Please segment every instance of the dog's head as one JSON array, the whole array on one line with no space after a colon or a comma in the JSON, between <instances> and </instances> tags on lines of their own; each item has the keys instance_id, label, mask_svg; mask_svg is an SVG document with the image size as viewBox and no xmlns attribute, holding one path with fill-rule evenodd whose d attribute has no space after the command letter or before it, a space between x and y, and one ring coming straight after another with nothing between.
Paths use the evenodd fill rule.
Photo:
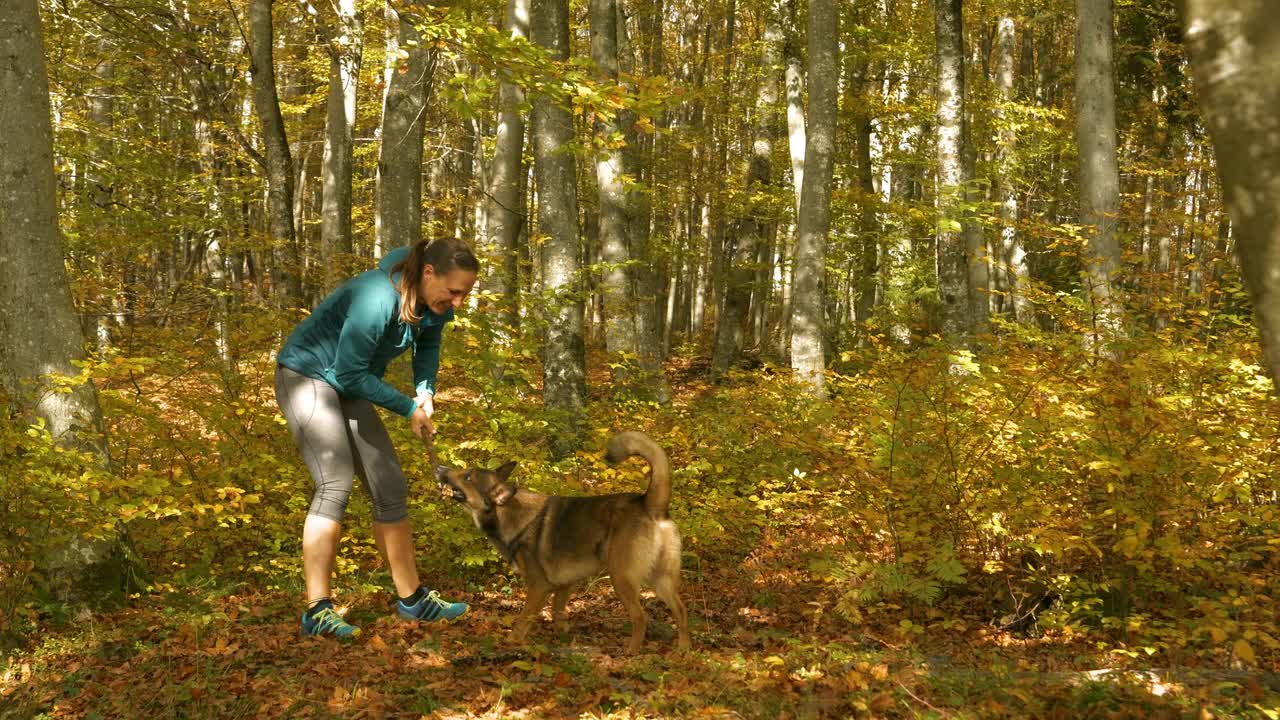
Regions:
<instances>
[{"instance_id":1,"label":"dog's head","mask_svg":"<svg viewBox=\"0 0 1280 720\"><path fill-rule=\"evenodd\" d=\"M443 496L448 497L466 506L476 516L492 512L495 507L506 504L516 493L516 485L510 481L510 476L516 465L516 461L509 461L494 471L480 468L461 469L442 466L436 467L436 477Z\"/></svg>"}]
</instances>

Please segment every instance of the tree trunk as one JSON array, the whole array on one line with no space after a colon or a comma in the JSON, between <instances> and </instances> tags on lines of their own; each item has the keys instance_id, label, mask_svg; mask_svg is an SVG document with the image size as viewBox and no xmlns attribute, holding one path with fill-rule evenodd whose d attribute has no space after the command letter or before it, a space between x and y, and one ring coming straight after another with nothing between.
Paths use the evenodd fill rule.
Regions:
<instances>
[{"instance_id":1,"label":"tree trunk","mask_svg":"<svg viewBox=\"0 0 1280 720\"><path fill-rule=\"evenodd\" d=\"M634 301L632 307L638 345L639 365L650 373L650 393L663 404L669 400L670 391L661 370L663 357L658 341L657 275L652 247L649 218L651 205L649 190L632 186L627 188L628 221L631 265L628 275ZM629 109L620 113L621 132L625 143L622 150L624 166L632 177L638 179L641 172L640 141L635 125L636 115ZM635 74L636 63L622 6L618 4L616 13L619 68L622 73Z\"/></svg>"},{"instance_id":2,"label":"tree trunk","mask_svg":"<svg viewBox=\"0 0 1280 720\"><path fill-rule=\"evenodd\" d=\"M404 55L393 70L385 92L378 164L378 193L376 221L377 244L385 251L415 244L422 238L422 179L424 111L434 63L434 54L421 44L421 39L410 18L398 13L387 5L387 19L397 30L397 48L388 48L388 53L394 57L402 51Z\"/></svg>"},{"instance_id":3,"label":"tree trunk","mask_svg":"<svg viewBox=\"0 0 1280 720\"><path fill-rule=\"evenodd\" d=\"M879 273L880 229L877 213L878 199L876 192L872 152L874 125L870 113L861 109L854 114L855 130L854 136L857 159L857 180L859 191L860 272L854 281L852 261L850 267L850 285L857 296L849 302L853 310L852 319L857 325L857 340L860 345L865 345L867 338L867 323L875 307L877 282ZM850 83L855 93L850 102L854 107L865 108L871 94L877 90L879 85L870 74L870 64L863 59L851 73Z\"/></svg>"},{"instance_id":4,"label":"tree trunk","mask_svg":"<svg viewBox=\"0 0 1280 720\"><path fill-rule=\"evenodd\" d=\"M825 377L824 339L825 335L825 269L827 234L830 228L830 209L840 68L838 61L838 36L839 14L834 0L809 0L808 40L809 82L809 106L804 178L794 259L794 277L791 364L797 378L816 395L824 395Z\"/></svg>"},{"instance_id":5,"label":"tree trunk","mask_svg":"<svg viewBox=\"0 0 1280 720\"><path fill-rule=\"evenodd\" d=\"M332 288L338 280L341 264L334 261L339 254L349 254L353 251L351 218L352 206L352 173L353 129L356 118L357 85L362 57L362 21L354 0L337 0L336 7L339 25L338 31L329 41L330 66L322 178L321 238L323 277L322 294Z\"/></svg>"},{"instance_id":6,"label":"tree trunk","mask_svg":"<svg viewBox=\"0 0 1280 720\"><path fill-rule=\"evenodd\" d=\"M723 305L718 317L711 369L712 378L719 378L738 357L743 348L756 273L754 266L758 249L768 229L763 209L752 207L736 222L725 238L722 267L728 267ZM775 4L766 20L761 48L761 79L756 98L754 139L748 165L745 187L747 196L766 195L772 180L772 152L774 137L774 110L778 101L778 88L781 72L779 55L783 38L780 28L780 8Z\"/></svg>"},{"instance_id":7,"label":"tree trunk","mask_svg":"<svg viewBox=\"0 0 1280 720\"><path fill-rule=\"evenodd\" d=\"M785 86L787 106L787 122L793 186L795 195L795 206L798 220L800 209L807 148L806 135L804 97L804 76L799 49L798 29L794 15L795 11L795 0L790 0L788 9L791 15L786 36L785 51ZM823 32L830 32L829 28Z\"/></svg>"},{"instance_id":8,"label":"tree trunk","mask_svg":"<svg viewBox=\"0 0 1280 720\"><path fill-rule=\"evenodd\" d=\"M1075 99L1077 118L1077 139L1081 164L1080 175L1080 220L1089 236L1085 267L1094 314L1094 326L1088 341L1103 353L1111 355L1104 347L1122 335L1122 309L1114 291L1121 260L1116 230L1119 205L1119 181L1116 148L1115 95L1113 84L1112 46L1113 40L1113 0L1077 0L1078 28L1076 39L1076 64Z\"/></svg>"},{"instance_id":9,"label":"tree trunk","mask_svg":"<svg viewBox=\"0 0 1280 720\"><path fill-rule=\"evenodd\" d=\"M544 404L554 415L550 437L551 453L558 458L567 456L579 448L585 438L586 382L585 374L584 308L579 260L581 245L578 234L578 212L576 196L576 161L573 153L563 149L574 140L573 118L569 110L548 94L538 94L533 100L533 140L538 200L539 229L546 237L542 249L543 287L549 297L544 355ZM539 0L534 4L531 31L533 42L547 49L553 60L564 61L569 58L569 13L567 0Z\"/></svg>"},{"instance_id":10,"label":"tree trunk","mask_svg":"<svg viewBox=\"0 0 1280 720\"><path fill-rule=\"evenodd\" d=\"M936 126L938 230L937 235L937 268L939 292L942 308L942 328L944 337L950 341L958 341L972 330L972 317L967 278L967 254L960 207L965 185L964 101L965 85L962 0L934 0L936 28L936 59L938 76Z\"/></svg>"},{"instance_id":11,"label":"tree trunk","mask_svg":"<svg viewBox=\"0 0 1280 720\"><path fill-rule=\"evenodd\" d=\"M627 235L638 225L631 222L630 193L625 185L626 178L636 178L634 155L634 113L620 110L616 116L598 115L596 129L600 142L595 162L599 196L599 235L604 266L602 281L605 339L608 352L628 354L637 364L636 369L650 393L664 403L670 400L670 392L661 374L660 355L652 350L656 338L641 336L642 325L637 323L638 305L632 268L649 260L633 256L632 251L638 244ZM590 0L590 29L592 58L606 83L617 83L619 75L619 23L616 0Z\"/></svg>"},{"instance_id":12,"label":"tree trunk","mask_svg":"<svg viewBox=\"0 0 1280 720\"><path fill-rule=\"evenodd\" d=\"M1000 101L996 111L996 120L999 134L997 154L1000 233L1000 272L1003 276L1008 305L1016 322L1029 323L1033 320L1026 294L1029 283L1026 255L1016 228L1019 216L1014 152L1016 143L1016 135L1011 126L1012 122L1007 113L1007 108L1015 99L1014 55L1015 51L1015 22L1013 16L1005 16L999 20L997 28L997 55L996 86Z\"/></svg>"},{"instance_id":13,"label":"tree trunk","mask_svg":"<svg viewBox=\"0 0 1280 720\"><path fill-rule=\"evenodd\" d=\"M278 99L273 61L272 0L249 0L249 14L251 37L251 71L255 109L261 125L266 151L266 161L269 227L276 249L283 254L282 261L277 263L278 292L283 292L285 305L297 305L303 298L301 278L302 262L293 221L293 174L292 161Z\"/></svg>"},{"instance_id":14,"label":"tree trunk","mask_svg":"<svg viewBox=\"0 0 1280 720\"><path fill-rule=\"evenodd\" d=\"M49 95L40 17L36 0L5 0L0 29L0 128L4 128L5 150L0 153L0 384L28 415L25 422L40 418L57 443L96 455L104 466L108 461L102 438L102 417L93 383L77 383L68 393L50 387L51 376L78 376L81 372L73 363L85 358L85 339L75 310L65 266L63 238L58 226ZM54 595L66 601L83 601L92 597L95 607L123 598L125 564L122 540L92 541L72 533L38 561Z\"/></svg>"},{"instance_id":15,"label":"tree trunk","mask_svg":"<svg viewBox=\"0 0 1280 720\"><path fill-rule=\"evenodd\" d=\"M1209 134L1216 151L1217 166L1231 218L1234 241L1242 275L1252 300L1267 370L1280 394L1280 86L1275 82L1280 73L1280 38L1276 37L1273 5L1265 0L1183 0L1183 21L1193 74Z\"/></svg>"},{"instance_id":16,"label":"tree trunk","mask_svg":"<svg viewBox=\"0 0 1280 720\"><path fill-rule=\"evenodd\" d=\"M525 125L521 107L525 100L524 89L516 83L503 81L499 93L499 116L495 136L494 158L491 166L486 215L486 243L499 265L489 277L491 291L498 297L507 327L517 326L518 258L517 243L524 217L521 179L525 171L522 159ZM508 0L504 24L507 33L513 38L528 38L530 0Z\"/></svg>"}]
</instances>

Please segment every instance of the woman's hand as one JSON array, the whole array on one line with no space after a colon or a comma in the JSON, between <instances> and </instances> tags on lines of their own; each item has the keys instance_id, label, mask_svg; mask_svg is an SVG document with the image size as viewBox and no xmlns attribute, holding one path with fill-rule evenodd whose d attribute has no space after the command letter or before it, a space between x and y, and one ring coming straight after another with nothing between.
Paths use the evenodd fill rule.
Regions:
<instances>
[{"instance_id":1,"label":"woman's hand","mask_svg":"<svg viewBox=\"0 0 1280 720\"><path fill-rule=\"evenodd\" d=\"M431 395L424 395L420 401L418 406L410 417L411 428L415 435L421 439L426 439L428 435L433 435L435 431L434 425L431 419L434 411L432 399Z\"/></svg>"}]
</instances>

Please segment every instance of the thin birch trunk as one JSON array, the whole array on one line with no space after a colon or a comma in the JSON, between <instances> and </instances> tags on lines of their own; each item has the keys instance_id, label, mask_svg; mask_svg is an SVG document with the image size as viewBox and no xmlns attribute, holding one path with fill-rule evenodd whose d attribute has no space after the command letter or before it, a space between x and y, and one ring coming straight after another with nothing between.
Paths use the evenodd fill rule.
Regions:
<instances>
[{"instance_id":1,"label":"thin birch trunk","mask_svg":"<svg viewBox=\"0 0 1280 720\"><path fill-rule=\"evenodd\" d=\"M937 97L936 129L938 230L936 238L937 270L939 294L942 305L942 329L944 337L953 342L961 341L973 328L969 291L966 240L963 230L960 204L965 192L965 136L964 105L965 83L963 40L963 13L961 0L934 0L936 33Z\"/></svg>"},{"instance_id":2,"label":"thin birch trunk","mask_svg":"<svg viewBox=\"0 0 1280 720\"><path fill-rule=\"evenodd\" d=\"M997 157L999 172L997 200L1000 225L1000 271L1003 276L1009 306L1016 321L1025 324L1032 322L1033 318L1027 296L1027 289L1030 281L1025 252L1017 228L1019 216L1015 158L1016 136L1007 109L1015 99L1015 22L1013 16L1005 16L999 20L997 28L997 54L996 86L1000 99L996 114L996 121L999 129Z\"/></svg>"}]
</instances>

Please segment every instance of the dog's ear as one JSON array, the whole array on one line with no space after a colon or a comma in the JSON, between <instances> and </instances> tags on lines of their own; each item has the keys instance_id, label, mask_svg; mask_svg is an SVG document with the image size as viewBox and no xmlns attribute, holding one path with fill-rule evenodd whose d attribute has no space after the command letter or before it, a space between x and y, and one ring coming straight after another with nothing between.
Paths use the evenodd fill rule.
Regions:
<instances>
[{"instance_id":1,"label":"dog's ear","mask_svg":"<svg viewBox=\"0 0 1280 720\"><path fill-rule=\"evenodd\" d=\"M516 461L512 460L505 463L496 470L495 473L502 482L506 483L517 464Z\"/></svg>"},{"instance_id":2,"label":"dog's ear","mask_svg":"<svg viewBox=\"0 0 1280 720\"><path fill-rule=\"evenodd\" d=\"M517 488L514 484L500 481L490 490L490 497L492 504L501 506L505 504L515 495Z\"/></svg>"}]
</instances>

